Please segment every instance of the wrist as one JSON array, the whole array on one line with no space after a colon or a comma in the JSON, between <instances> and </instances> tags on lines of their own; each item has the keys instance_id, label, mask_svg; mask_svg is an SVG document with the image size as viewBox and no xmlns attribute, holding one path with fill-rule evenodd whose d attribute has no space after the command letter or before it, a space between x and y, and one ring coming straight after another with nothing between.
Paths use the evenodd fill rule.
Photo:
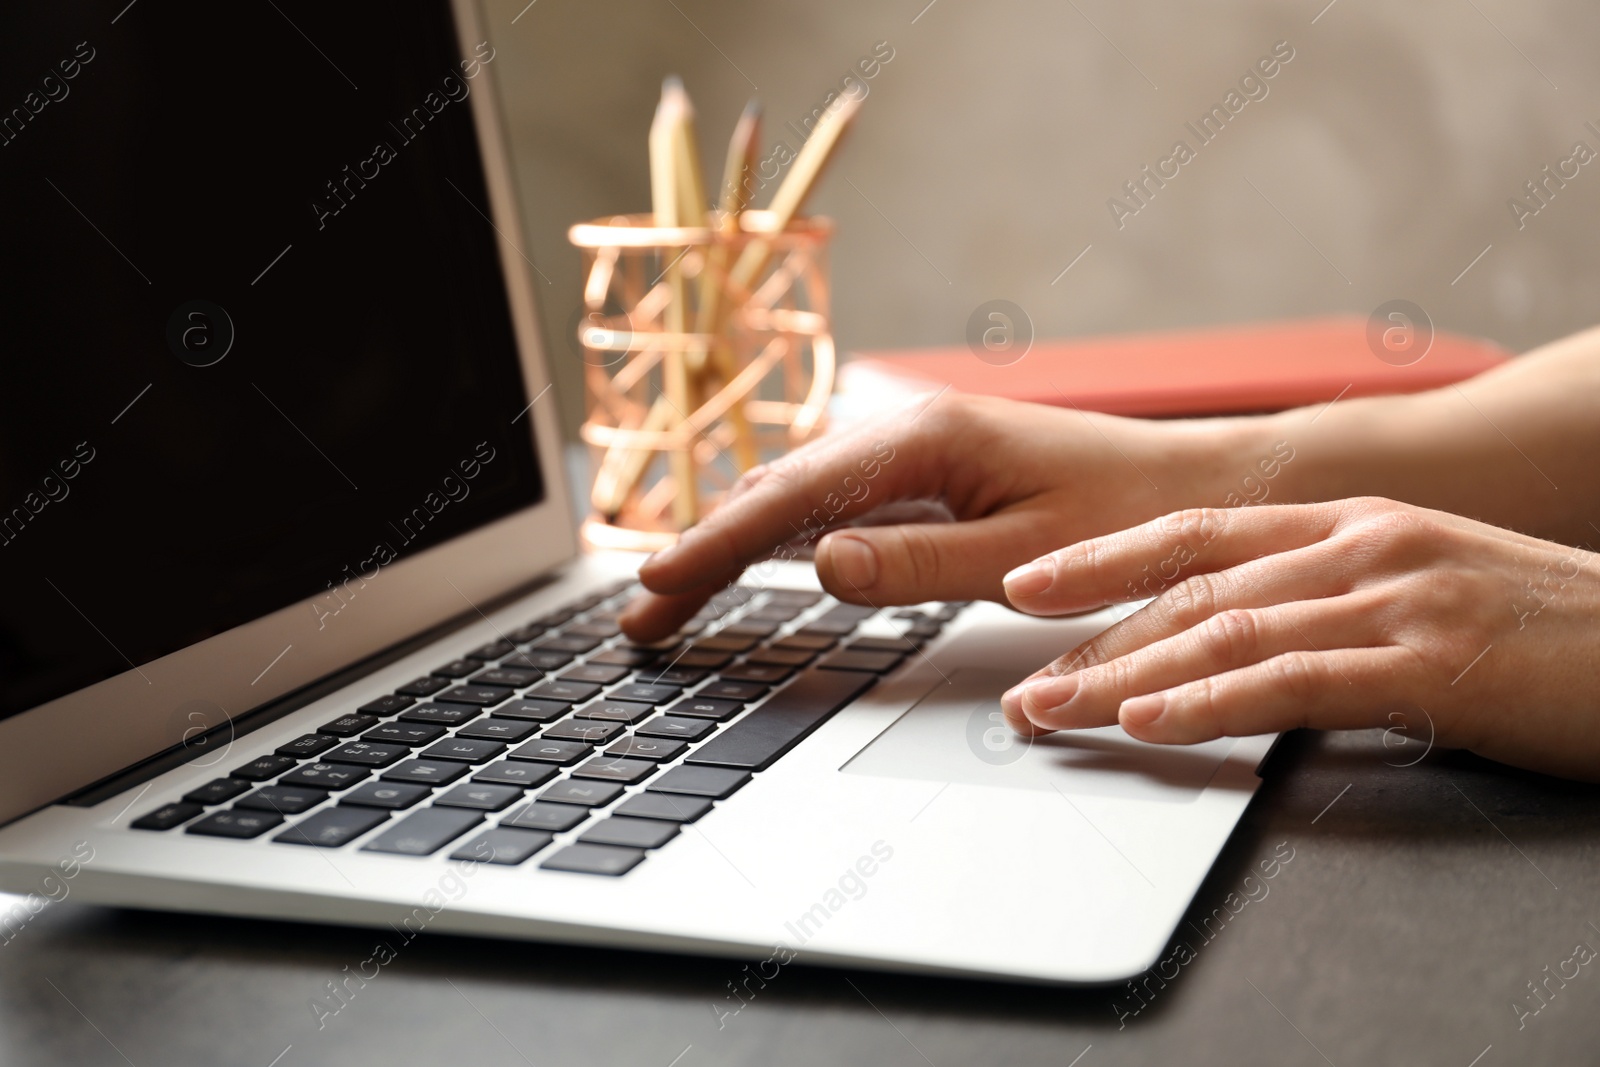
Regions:
<instances>
[{"instance_id":1,"label":"wrist","mask_svg":"<svg viewBox=\"0 0 1600 1067\"><path fill-rule=\"evenodd\" d=\"M1301 457L1288 429L1277 415L1192 419L1147 423L1152 432L1150 444L1156 455L1152 465L1164 473L1156 479L1161 490L1165 512L1194 507L1239 507L1268 502L1293 502L1297 499L1289 490L1291 470Z\"/></svg>"}]
</instances>

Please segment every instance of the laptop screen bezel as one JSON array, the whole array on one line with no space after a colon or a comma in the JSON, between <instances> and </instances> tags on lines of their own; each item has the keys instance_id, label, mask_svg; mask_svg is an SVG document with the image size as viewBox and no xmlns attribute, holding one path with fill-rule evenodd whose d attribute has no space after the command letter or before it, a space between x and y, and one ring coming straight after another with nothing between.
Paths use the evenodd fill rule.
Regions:
<instances>
[{"instance_id":1,"label":"laptop screen bezel","mask_svg":"<svg viewBox=\"0 0 1600 1067\"><path fill-rule=\"evenodd\" d=\"M336 625L326 625L310 597L148 663L0 721L0 823L7 822L181 744L200 726L217 727L333 674L547 574L577 555L578 545L564 470L562 439L539 327L530 266L520 246L524 235L493 76L468 97L479 144L527 400L536 401L520 422L530 429L545 488L543 501L389 565L340 610ZM449 0L462 52L486 38L475 0Z\"/></svg>"}]
</instances>

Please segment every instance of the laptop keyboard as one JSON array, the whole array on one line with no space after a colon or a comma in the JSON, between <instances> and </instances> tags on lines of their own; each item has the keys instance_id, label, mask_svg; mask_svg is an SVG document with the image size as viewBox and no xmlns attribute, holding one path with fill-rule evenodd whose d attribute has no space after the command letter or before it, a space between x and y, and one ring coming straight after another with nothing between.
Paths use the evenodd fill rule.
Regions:
<instances>
[{"instance_id":1,"label":"laptop keyboard","mask_svg":"<svg viewBox=\"0 0 1600 1067\"><path fill-rule=\"evenodd\" d=\"M133 828L247 840L269 835L272 843L418 857L448 851L449 859L517 866L542 853L543 869L607 876L623 875L727 799L937 634L966 604L952 603L877 612L805 590L737 586L718 596L672 639L645 647L622 637L616 615L638 587L631 579L551 612L260 757L137 818ZM855 636L875 616L899 636Z\"/></svg>"}]
</instances>

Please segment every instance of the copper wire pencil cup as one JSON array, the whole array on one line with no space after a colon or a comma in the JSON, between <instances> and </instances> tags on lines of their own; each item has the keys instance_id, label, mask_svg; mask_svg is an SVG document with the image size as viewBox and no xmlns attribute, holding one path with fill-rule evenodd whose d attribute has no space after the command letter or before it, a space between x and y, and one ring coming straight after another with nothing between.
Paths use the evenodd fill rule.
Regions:
<instances>
[{"instance_id":1,"label":"copper wire pencil cup","mask_svg":"<svg viewBox=\"0 0 1600 1067\"><path fill-rule=\"evenodd\" d=\"M653 551L672 543L682 531L684 510L697 517L719 500L741 472L822 432L837 359L830 328L827 249L834 225L826 217L796 218L780 231L768 211L748 210L738 214L736 228L713 211L708 227L657 227L651 214L617 216L572 226L568 237L585 255L584 308L576 328L584 359L588 415L580 431L592 460L591 512L581 532L594 548ZM678 375L678 402L671 396L674 373ZM684 330L668 330L673 320L686 323ZM668 312L679 297L686 306Z\"/></svg>"}]
</instances>

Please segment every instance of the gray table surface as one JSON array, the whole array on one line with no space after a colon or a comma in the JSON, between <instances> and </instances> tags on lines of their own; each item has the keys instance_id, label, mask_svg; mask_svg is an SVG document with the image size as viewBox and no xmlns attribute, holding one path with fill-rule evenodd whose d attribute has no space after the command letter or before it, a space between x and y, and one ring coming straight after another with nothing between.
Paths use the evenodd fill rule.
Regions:
<instances>
[{"instance_id":1,"label":"gray table surface","mask_svg":"<svg viewBox=\"0 0 1600 1067\"><path fill-rule=\"evenodd\" d=\"M855 1064L1253 1064L1424 1065L1583 1064L1600 1062L1600 964L1573 962L1579 941L1600 948L1600 790L1512 772L1466 755L1436 751L1406 768L1418 747L1386 747L1379 731L1345 735L1289 734L1265 767L1265 782L1190 911L1196 925L1245 887L1256 894L1209 941L1181 926L1194 955L1165 986L1152 978L1141 1009L1126 987L1062 990L789 965L738 1014L718 1020L713 1011L738 967L727 961L422 934L320 1029L309 1003L327 981L371 954L371 932L275 922L144 913L63 902L47 908L0 951L0 1062L7 1064L255 1065L471 1063L557 1065ZM993 907L1050 907L1047 888L1020 886ZM1242 881L1260 861L1294 852L1266 887ZM1544 981L1546 1003L1528 992L1532 981Z\"/></svg>"}]
</instances>

